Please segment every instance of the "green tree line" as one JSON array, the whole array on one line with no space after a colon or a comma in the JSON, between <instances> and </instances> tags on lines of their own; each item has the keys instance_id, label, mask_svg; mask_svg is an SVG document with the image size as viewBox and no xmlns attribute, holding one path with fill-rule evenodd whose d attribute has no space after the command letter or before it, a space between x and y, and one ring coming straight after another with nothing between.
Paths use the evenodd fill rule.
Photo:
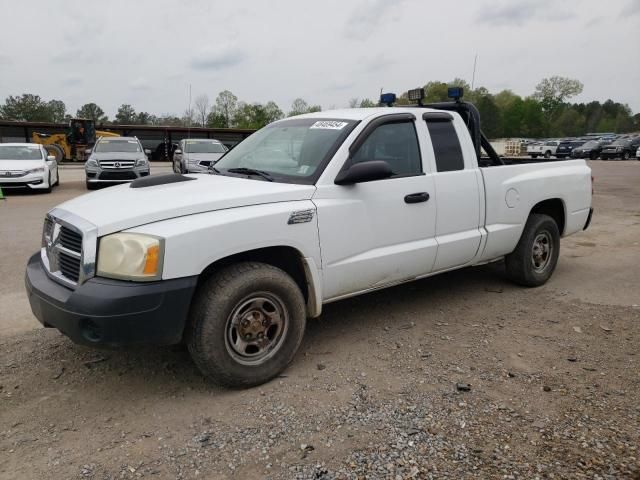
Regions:
<instances>
[{"instance_id":1,"label":"green tree line","mask_svg":"<svg viewBox=\"0 0 640 480\"><path fill-rule=\"evenodd\" d=\"M425 84L425 103L447 101L447 91L450 86L462 86L465 91L464 99L473 102L480 112L485 134L490 138L513 137L554 137L577 136L590 132L608 132L625 133L640 130L640 114L633 114L627 105L609 99L604 102L570 103L571 99L582 92L583 84L577 80L555 76L541 80L530 96L523 97L507 89L493 94L483 87L471 89L465 80L457 78L450 82L432 81ZM207 95L199 95L194 102L181 116L169 114L157 115L137 110L131 104L121 104L112 120L97 103L86 103L75 112L75 117L92 119L98 125L118 124L135 125L154 125L256 129L281 118L310 112L321 111L321 106L310 104L302 98L295 99L286 113L273 101L262 103L242 101L228 89L218 94L212 104ZM8 96L0 107L0 119L18 121L63 122L73 118L61 100L44 100L39 95L25 94L18 96ZM369 99L352 98L348 103L350 107L367 108L377 106L377 102ZM409 104L407 92L399 96L397 105Z\"/></svg>"}]
</instances>

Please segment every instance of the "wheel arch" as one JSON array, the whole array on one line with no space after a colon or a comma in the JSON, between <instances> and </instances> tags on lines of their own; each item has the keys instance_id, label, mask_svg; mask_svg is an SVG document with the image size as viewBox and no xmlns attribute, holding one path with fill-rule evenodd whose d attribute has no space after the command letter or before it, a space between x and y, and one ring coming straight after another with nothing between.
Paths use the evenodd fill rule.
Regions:
<instances>
[{"instance_id":1,"label":"wheel arch","mask_svg":"<svg viewBox=\"0 0 640 480\"><path fill-rule=\"evenodd\" d=\"M322 306L320 287L320 280L315 262L311 259L306 257L296 248L285 245L277 245L249 250L233 254L219 259L210 264L199 274L198 286L215 273L231 265L242 262L261 262L279 268L289 274L300 288L305 300L309 317L316 317L320 315Z\"/></svg>"},{"instance_id":2,"label":"wheel arch","mask_svg":"<svg viewBox=\"0 0 640 480\"><path fill-rule=\"evenodd\" d=\"M555 221L561 236L564 234L566 222L566 210L564 202L561 198L555 198L551 199L547 199L539 202L532 207L529 214L544 214L550 216Z\"/></svg>"}]
</instances>

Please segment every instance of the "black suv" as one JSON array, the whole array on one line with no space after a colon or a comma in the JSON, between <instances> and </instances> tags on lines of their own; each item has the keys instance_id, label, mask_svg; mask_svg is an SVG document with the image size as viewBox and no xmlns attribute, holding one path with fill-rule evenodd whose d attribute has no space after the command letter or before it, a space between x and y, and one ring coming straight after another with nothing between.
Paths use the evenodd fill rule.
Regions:
<instances>
[{"instance_id":1,"label":"black suv","mask_svg":"<svg viewBox=\"0 0 640 480\"><path fill-rule=\"evenodd\" d=\"M603 160L608 159L615 159L615 158L627 160L633 157L640 146L640 136L635 137L630 137L620 138L608 145L604 146L601 153L601 157Z\"/></svg>"},{"instance_id":2,"label":"black suv","mask_svg":"<svg viewBox=\"0 0 640 480\"><path fill-rule=\"evenodd\" d=\"M572 156L572 152L575 148L580 146L584 144L586 140L562 140L559 144L555 154L556 158L568 158Z\"/></svg>"}]
</instances>

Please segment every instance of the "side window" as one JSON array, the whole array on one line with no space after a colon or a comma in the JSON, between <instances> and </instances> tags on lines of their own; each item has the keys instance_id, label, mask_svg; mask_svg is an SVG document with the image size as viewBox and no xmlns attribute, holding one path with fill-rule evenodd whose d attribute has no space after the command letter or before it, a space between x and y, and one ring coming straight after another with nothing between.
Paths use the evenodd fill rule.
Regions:
<instances>
[{"instance_id":1,"label":"side window","mask_svg":"<svg viewBox=\"0 0 640 480\"><path fill-rule=\"evenodd\" d=\"M378 127L373 131L352 157L352 164L368 161L381 160L387 162L390 166L394 176L404 176L419 175L423 173L417 135L412 121L406 121L384 124Z\"/></svg>"},{"instance_id":2,"label":"side window","mask_svg":"<svg viewBox=\"0 0 640 480\"><path fill-rule=\"evenodd\" d=\"M460 170L464 170L464 160L462 151L459 140L452 121L426 121L433 146L435 156L437 171L444 172Z\"/></svg>"}]
</instances>

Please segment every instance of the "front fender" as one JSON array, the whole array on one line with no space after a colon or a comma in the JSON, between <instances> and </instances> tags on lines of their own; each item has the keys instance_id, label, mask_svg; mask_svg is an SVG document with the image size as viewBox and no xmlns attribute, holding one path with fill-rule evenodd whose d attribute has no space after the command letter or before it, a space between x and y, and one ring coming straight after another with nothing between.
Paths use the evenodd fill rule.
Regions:
<instances>
[{"instance_id":1,"label":"front fender","mask_svg":"<svg viewBox=\"0 0 640 480\"><path fill-rule=\"evenodd\" d=\"M286 246L298 250L304 258L311 258L316 265L321 265L317 218L314 204L308 200L301 200L257 205L213 211L170 219L141 226L126 231L160 236L165 239L165 253L162 279L179 278L201 274L212 263L233 255L256 249L279 246ZM303 223L288 224L291 213L303 210L312 210L313 214L309 220Z\"/></svg>"}]
</instances>

